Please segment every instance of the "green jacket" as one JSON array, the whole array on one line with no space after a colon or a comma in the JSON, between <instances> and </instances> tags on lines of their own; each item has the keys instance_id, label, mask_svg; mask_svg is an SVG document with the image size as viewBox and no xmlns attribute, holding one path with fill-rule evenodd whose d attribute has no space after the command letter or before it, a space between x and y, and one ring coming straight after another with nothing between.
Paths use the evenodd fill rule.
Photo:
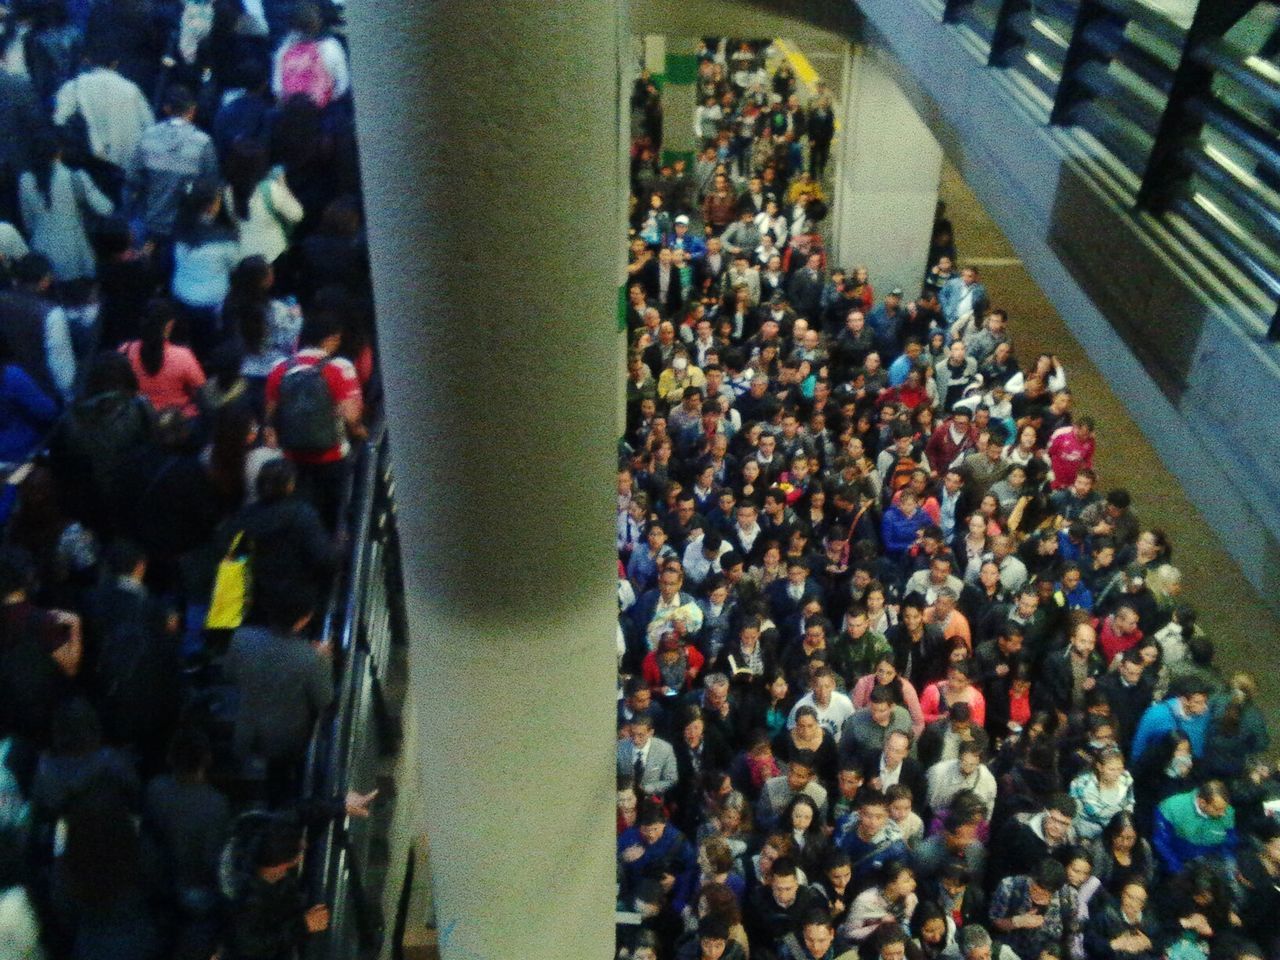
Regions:
<instances>
[{"instance_id":1,"label":"green jacket","mask_svg":"<svg viewBox=\"0 0 1280 960\"><path fill-rule=\"evenodd\" d=\"M873 672L876 663L882 656L892 656L892 649L886 638L878 632L869 630L860 638L855 640L846 632L842 632L830 645L832 665L844 679L848 689L852 690L858 679Z\"/></svg>"}]
</instances>

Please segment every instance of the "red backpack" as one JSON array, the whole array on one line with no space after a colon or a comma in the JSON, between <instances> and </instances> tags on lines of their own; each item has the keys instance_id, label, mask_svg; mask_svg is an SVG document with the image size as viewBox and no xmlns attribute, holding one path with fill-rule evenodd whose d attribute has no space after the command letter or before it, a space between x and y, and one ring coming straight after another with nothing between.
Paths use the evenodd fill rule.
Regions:
<instances>
[{"instance_id":1,"label":"red backpack","mask_svg":"<svg viewBox=\"0 0 1280 960\"><path fill-rule=\"evenodd\" d=\"M283 54L280 67L283 98L299 94L307 96L319 108L324 109L333 99L335 81L323 62L319 42L314 40L304 40L292 44Z\"/></svg>"}]
</instances>

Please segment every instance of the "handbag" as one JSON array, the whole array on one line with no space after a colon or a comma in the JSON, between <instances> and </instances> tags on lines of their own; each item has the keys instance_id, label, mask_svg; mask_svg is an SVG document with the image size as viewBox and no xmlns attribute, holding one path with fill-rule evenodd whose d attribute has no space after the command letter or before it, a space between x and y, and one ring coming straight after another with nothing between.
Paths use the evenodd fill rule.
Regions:
<instances>
[{"instance_id":1,"label":"handbag","mask_svg":"<svg viewBox=\"0 0 1280 960\"><path fill-rule=\"evenodd\" d=\"M209 607L205 622L205 629L224 630L234 630L242 624L248 605L251 587L251 551L243 531L239 531L233 538L224 557L219 561Z\"/></svg>"}]
</instances>

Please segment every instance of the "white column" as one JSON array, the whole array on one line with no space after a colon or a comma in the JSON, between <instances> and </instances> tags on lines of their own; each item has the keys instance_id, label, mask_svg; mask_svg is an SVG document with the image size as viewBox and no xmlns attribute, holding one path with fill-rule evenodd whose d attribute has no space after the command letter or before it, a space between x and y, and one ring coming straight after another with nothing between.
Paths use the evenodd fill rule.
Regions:
<instances>
[{"instance_id":1,"label":"white column","mask_svg":"<svg viewBox=\"0 0 1280 960\"><path fill-rule=\"evenodd\" d=\"M616 183L624 175L618 143L619 0L579 0L571 5L522 0L497 6L477 0L437 0L431 3L359 4L349 8L352 63L411 628L410 668L420 748L420 782L400 784L403 791L421 790L432 851L435 903L444 960L558 960L604 956L612 949L614 896L614 692L615 558L612 550L617 288L621 253Z\"/></svg>"},{"instance_id":2,"label":"white column","mask_svg":"<svg viewBox=\"0 0 1280 960\"><path fill-rule=\"evenodd\" d=\"M849 269L860 264L867 266L878 297L899 286L909 298L918 295L924 274L941 173L943 150L888 71L877 62L876 52L860 45L850 45L846 52L838 105L840 128L833 146L836 182L831 235L838 265Z\"/></svg>"}]
</instances>

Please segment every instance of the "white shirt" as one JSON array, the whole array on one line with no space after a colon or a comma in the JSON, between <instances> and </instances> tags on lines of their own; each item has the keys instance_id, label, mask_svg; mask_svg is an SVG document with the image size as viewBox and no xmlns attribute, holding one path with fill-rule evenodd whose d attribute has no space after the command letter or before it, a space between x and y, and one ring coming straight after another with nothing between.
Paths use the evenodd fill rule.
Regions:
<instances>
[{"instance_id":1,"label":"white shirt","mask_svg":"<svg viewBox=\"0 0 1280 960\"><path fill-rule=\"evenodd\" d=\"M84 73L64 83L56 93L53 119L55 124L64 125L77 111L83 116L88 132L90 147L95 156L121 167L125 166L131 161L145 130L156 121L147 100L136 84L117 73L103 66Z\"/></svg>"},{"instance_id":2,"label":"white shirt","mask_svg":"<svg viewBox=\"0 0 1280 960\"><path fill-rule=\"evenodd\" d=\"M880 758L879 767L880 791L884 792L890 787L898 784L902 773L903 764L899 763L897 767L890 772L886 768L883 753Z\"/></svg>"},{"instance_id":3,"label":"white shirt","mask_svg":"<svg viewBox=\"0 0 1280 960\"><path fill-rule=\"evenodd\" d=\"M821 707L815 701L811 690L796 703L789 715L787 725L789 730L794 728L796 712L801 706L809 706L817 711L819 725L833 736L838 744L840 735L845 722L854 714L855 709L848 695L834 690L826 707Z\"/></svg>"}]
</instances>

